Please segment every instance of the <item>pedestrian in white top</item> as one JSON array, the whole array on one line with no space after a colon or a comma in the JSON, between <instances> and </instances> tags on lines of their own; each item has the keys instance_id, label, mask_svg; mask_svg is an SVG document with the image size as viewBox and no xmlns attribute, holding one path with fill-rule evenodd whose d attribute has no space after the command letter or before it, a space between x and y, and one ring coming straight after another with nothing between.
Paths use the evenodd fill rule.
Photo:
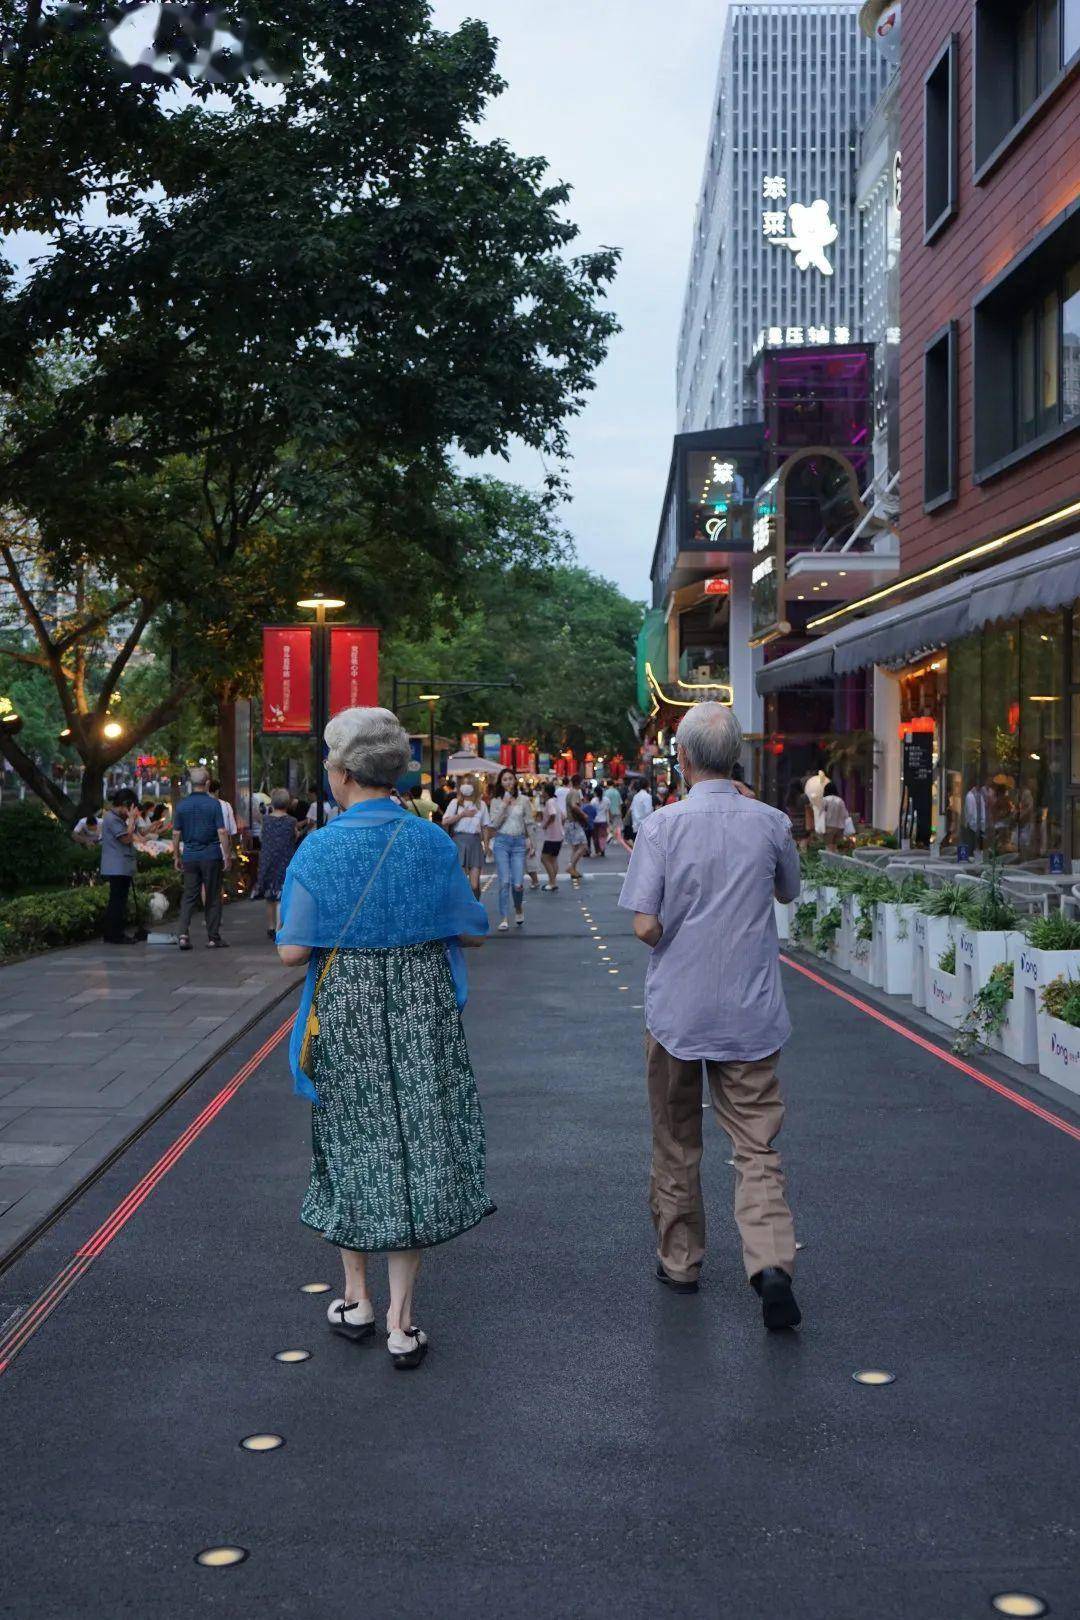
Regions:
<instances>
[{"instance_id":1,"label":"pedestrian in white top","mask_svg":"<svg viewBox=\"0 0 1080 1620\"><path fill-rule=\"evenodd\" d=\"M458 781L457 791L444 812L442 826L451 834L458 849L462 867L466 871L475 895L479 897L484 854L482 833L492 824L489 812L480 795L476 779L472 774L466 774Z\"/></svg>"},{"instance_id":2,"label":"pedestrian in white top","mask_svg":"<svg viewBox=\"0 0 1080 1620\"><path fill-rule=\"evenodd\" d=\"M643 782L633 797L630 807L631 833L635 838L642 824L654 811L655 807L652 795L647 785Z\"/></svg>"},{"instance_id":3,"label":"pedestrian in white top","mask_svg":"<svg viewBox=\"0 0 1080 1620\"><path fill-rule=\"evenodd\" d=\"M515 771L507 766L499 773L489 810L490 825L494 834L493 850L499 881L500 932L508 932L512 898L516 925L521 927L524 922L524 882L528 835L532 819L532 807L527 795L521 790Z\"/></svg>"}]
</instances>

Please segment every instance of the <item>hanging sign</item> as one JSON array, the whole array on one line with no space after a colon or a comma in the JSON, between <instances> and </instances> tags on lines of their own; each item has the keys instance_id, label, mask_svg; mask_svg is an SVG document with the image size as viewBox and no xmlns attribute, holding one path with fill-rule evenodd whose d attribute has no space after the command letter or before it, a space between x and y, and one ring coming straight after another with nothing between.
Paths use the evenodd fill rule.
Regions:
<instances>
[{"instance_id":1,"label":"hanging sign","mask_svg":"<svg viewBox=\"0 0 1080 1620\"><path fill-rule=\"evenodd\" d=\"M329 711L331 717L348 708L378 706L378 665L379 631L371 628L333 625L330 629L330 662Z\"/></svg>"},{"instance_id":2,"label":"hanging sign","mask_svg":"<svg viewBox=\"0 0 1080 1620\"><path fill-rule=\"evenodd\" d=\"M263 732L276 735L310 735L312 731L312 631L309 625L263 627Z\"/></svg>"}]
</instances>

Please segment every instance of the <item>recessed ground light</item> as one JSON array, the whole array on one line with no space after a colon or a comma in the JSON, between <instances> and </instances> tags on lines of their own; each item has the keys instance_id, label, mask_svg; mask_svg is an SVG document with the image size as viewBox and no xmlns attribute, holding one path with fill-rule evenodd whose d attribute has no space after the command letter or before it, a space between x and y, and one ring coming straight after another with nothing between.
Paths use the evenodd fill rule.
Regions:
<instances>
[{"instance_id":1,"label":"recessed ground light","mask_svg":"<svg viewBox=\"0 0 1080 1620\"><path fill-rule=\"evenodd\" d=\"M805 1248L805 1243L801 1242L796 1242L795 1247L797 1252Z\"/></svg>"},{"instance_id":2,"label":"recessed ground light","mask_svg":"<svg viewBox=\"0 0 1080 1620\"><path fill-rule=\"evenodd\" d=\"M294 1349L280 1351L275 1353L273 1359L281 1363L292 1364L305 1361L311 1358L311 1352L307 1350Z\"/></svg>"},{"instance_id":3,"label":"recessed ground light","mask_svg":"<svg viewBox=\"0 0 1080 1620\"><path fill-rule=\"evenodd\" d=\"M327 1283L320 1283L309 1283L301 1286L301 1292L311 1295L316 1295L331 1291L331 1285Z\"/></svg>"},{"instance_id":4,"label":"recessed ground light","mask_svg":"<svg viewBox=\"0 0 1080 1620\"><path fill-rule=\"evenodd\" d=\"M1050 1611L1045 1601L1033 1594L1017 1592L1004 1592L994 1595L991 1601L993 1609L998 1613L1011 1616L1035 1617L1045 1615Z\"/></svg>"},{"instance_id":5,"label":"recessed ground light","mask_svg":"<svg viewBox=\"0 0 1080 1620\"><path fill-rule=\"evenodd\" d=\"M610 975L617 975L617 968L609 968L608 971Z\"/></svg>"},{"instance_id":6,"label":"recessed ground light","mask_svg":"<svg viewBox=\"0 0 1080 1620\"><path fill-rule=\"evenodd\" d=\"M271 1433L256 1433L243 1438L239 1443L243 1449L253 1452L266 1452L278 1449L285 1444L284 1437Z\"/></svg>"},{"instance_id":7,"label":"recessed ground light","mask_svg":"<svg viewBox=\"0 0 1080 1620\"><path fill-rule=\"evenodd\" d=\"M892 1384L895 1380L895 1375L881 1369L862 1369L852 1374L853 1380L861 1384L871 1386L882 1386Z\"/></svg>"},{"instance_id":8,"label":"recessed ground light","mask_svg":"<svg viewBox=\"0 0 1080 1620\"><path fill-rule=\"evenodd\" d=\"M629 987L625 985L619 985L619 990L624 992L628 991Z\"/></svg>"},{"instance_id":9,"label":"recessed ground light","mask_svg":"<svg viewBox=\"0 0 1080 1620\"><path fill-rule=\"evenodd\" d=\"M223 1545L206 1548L195 1555L195 1562L203 1567L214 1568L232 1567L245 1561L248 1556L247 1550L235 1545Z\"/></svg>"}]
</instances>

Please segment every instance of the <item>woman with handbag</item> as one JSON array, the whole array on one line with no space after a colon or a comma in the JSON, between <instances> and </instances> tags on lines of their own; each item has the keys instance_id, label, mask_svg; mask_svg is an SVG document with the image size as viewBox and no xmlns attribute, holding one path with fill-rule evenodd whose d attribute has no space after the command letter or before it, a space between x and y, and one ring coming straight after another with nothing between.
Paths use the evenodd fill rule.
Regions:
<instances>
[{"instance_id":1,"label":"woman with handbag","mask_svg":"<svg viewBox=\"0 0 1080 1620\"><path fill-rule=\"evenodd\" d=\"M583 796L580 785L580 777L575 776L566 797L564 842L569 853L569 874L574 888L579 888L581 883L580 862L588 847L588 822L583 809Z\"/></svg>"},{"instance_id":2,"label":"woman with handbag","mask_svg":"<svg viewBox=\"0 0 1080 1620\"><path fill-rule=\"evenodd\" d=\"M471 1228L493 1210L485 1185L484 1124L460 1015L467 994L461 945L479 944L489 925L483 908L475 899L453 843L437 828L393 802L391 790L410 765L409 738L393 714L383 709L349 709L334 717L326 728L328 782L343 814L304 841L289 865L281 901L280 957L288 967L308 962L308 975L289 1050L296 1091L313 1102L313 1160L300 1219L341 1250L345 1276L343 1296L330 1304L331 1329L355 1341L373 1337L375 1315L369 1292L367 1255L386 1252L389 1263L388 1350L396 1369L417 1367L429 1346L413 1315L413 1293L422 1252Z\"/></svg>"}]
</instances>

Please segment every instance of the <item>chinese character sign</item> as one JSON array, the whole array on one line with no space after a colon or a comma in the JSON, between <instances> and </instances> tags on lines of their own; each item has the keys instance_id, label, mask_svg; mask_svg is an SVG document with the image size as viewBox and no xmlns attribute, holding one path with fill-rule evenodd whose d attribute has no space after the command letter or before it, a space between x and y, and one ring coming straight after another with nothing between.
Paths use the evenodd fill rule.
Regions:
<instances>
[{"instance_id":1,"label":"chinese character sign","mask_svg":"<svg viewBox=\"0 0 1080 1620\"><path fill-rule=\"evenodd\" d=\"M263 627L263 729L267 734L310 736L312 730L312 633L310 626Z\"/></svg>"},{"instance_id":2,"label":"chinese character sign","mask_svg":"<svg viewBox=\"0 0 1080 1620\"><path fill-rule=\"evenodd\" d=\"M378 702L378 659L379 633L375 629L346 626L333 626L330 630L330 667L329 712L332 716L347 708L376 706Z\"/></svg>"},{"instance_id":3,"label":"chinese character sign","mask_svg":"<svg viewBox=\"0 0 1080 1620\"><path fill-rule=\"evenodd\" d=\"M821 197L808 204L792 202L787 206L777 206L789 202L786 176L765 175L762 182L762 200L772 206L763 209L761 217L763 235L773 243L791 250L800 271L815 269L828 278L834 274L834 267L826 251L839 239L839 228L832 218L829 203Z\"/></svg>"}]
</instances>

